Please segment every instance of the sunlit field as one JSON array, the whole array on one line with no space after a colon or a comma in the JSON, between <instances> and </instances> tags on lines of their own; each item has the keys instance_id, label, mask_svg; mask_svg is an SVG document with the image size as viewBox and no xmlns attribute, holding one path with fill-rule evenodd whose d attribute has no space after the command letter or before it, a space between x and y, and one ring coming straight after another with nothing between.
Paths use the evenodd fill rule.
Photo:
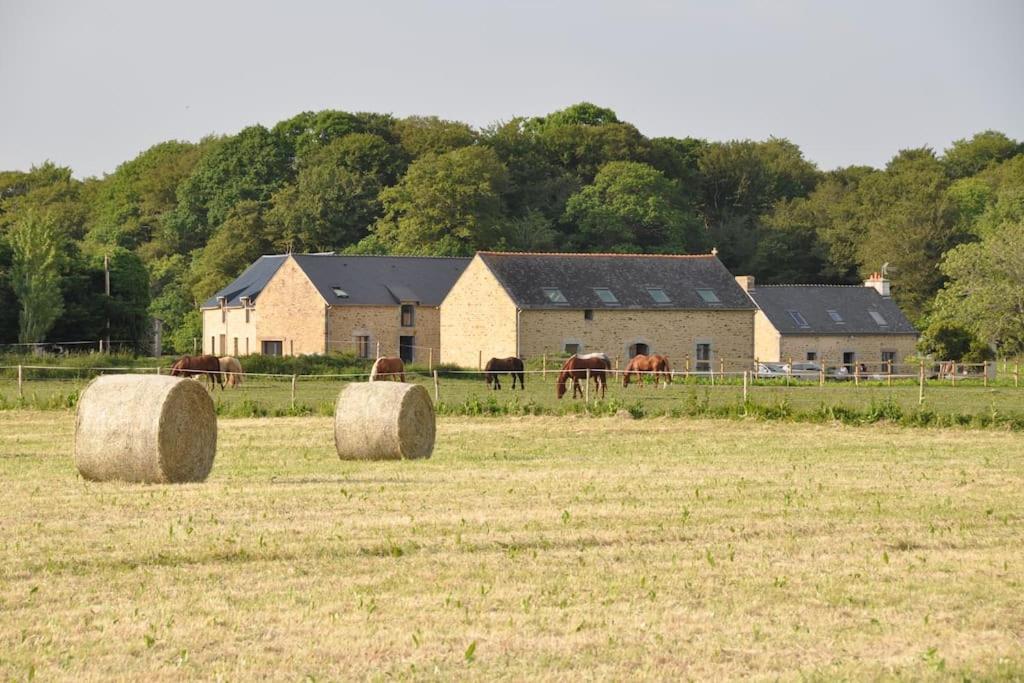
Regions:
<instances>
[{"instance_id":1,"label":"sunlit field","mask_svg":"<svg viewBox=\"0 0 1024 683\"><path fill-rule=\"evenodd\" d=\"M0 679L286 680L507 678L512 679L930 678L1020 679L1024 674L1024 435L1010 432L817 425L750 421L563 417L441 418L435 456L427 462L342 463L334 454L328 417L221 420L218 459L206 484L165 486L86 483L77 476L72 461L72 412L0 411L0 478L4 485L0 523Z\"/></svg>"}]
</instances>

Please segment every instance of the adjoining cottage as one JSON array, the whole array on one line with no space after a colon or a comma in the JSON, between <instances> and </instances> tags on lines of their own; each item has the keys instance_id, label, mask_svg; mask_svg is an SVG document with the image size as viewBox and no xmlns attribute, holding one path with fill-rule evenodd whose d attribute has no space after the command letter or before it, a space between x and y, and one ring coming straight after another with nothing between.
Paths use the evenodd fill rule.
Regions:
<instances>
[{"instance_id":1,"label":"adjoining cottage","mask_svg":"<svg viewBox=\"0 0 1024 683\"><path fill-rule=\"evenodd\" d=\"M759 361L796 362L812 361L832 367L843 367L851 373L862 365L871 372L884 371L891 364L894 368L915 353L918 333L891 298L889 281L876 272L861 286L807 285L755 285L754 277L742 276L736 279L759 306L755 319L756 356Z\"/></svg>"},{"instance_id":2,"label":"adjoining cottage","mask_svg":"<svg viewBox=\"0 0 1024 683\"><path fill-rule=\"evenodd\" d=\"M719 371L722 360L727 359L732 370L747 366L752 358L754 304L715 255L546 254L478 252L441 304L441 335L442 361L472 368L492 357L518 356L528 358L569 353L603 351L621 361L639 353L668 355L679 370L688 360L691 372Z\"/></svg>"},{"instance_id":3,"label":"adjoining cottage","mask_svg":"<svg viewBox=\"0 0 1024 683\"><path fill-rule=\"evenodd\" d=\"M381 355L398 355L408 362L437 361L440 356L439 305L471 259L467 258L355 256L327 254L289 254L262 256L229 285L218 292L203 305L203 352L216 355L296 355L343 351L369 358Z\"/></svg>"}]
</instances>

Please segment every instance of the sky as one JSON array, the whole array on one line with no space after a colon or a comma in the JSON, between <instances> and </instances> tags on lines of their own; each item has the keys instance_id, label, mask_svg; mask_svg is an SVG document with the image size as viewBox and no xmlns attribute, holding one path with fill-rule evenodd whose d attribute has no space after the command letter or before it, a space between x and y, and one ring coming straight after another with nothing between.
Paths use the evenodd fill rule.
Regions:
<instances>
[{"instance_id":1,"label":"sky","mask_svg":"<svg viewBox=\"0 0 1024 683\"><path fill-rule=\"evenodd\" d=\"M1024 1L810 0L604 1L391 0L376 2L290 0L286 2L0 0L0 170L24 170L47 159L72 168L77 177L101 176L155 144L169 139L196 140L210 134L229 134L256 123L268 126L303 111L333 109L441 116L480 127L517 116L541 115L583 100L611 108L647 136L701 137L711 140L789 138L822 170L859 163L882 167L898 150L926 145L940 152L953 141L990 128L1024 140Z\"/></svg>"}]
</instances>

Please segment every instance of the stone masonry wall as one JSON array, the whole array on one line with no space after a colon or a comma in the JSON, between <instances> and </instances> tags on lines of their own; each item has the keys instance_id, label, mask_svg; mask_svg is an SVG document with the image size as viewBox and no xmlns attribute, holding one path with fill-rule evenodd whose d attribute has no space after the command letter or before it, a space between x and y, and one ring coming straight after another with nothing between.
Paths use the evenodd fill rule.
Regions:
<instances>
[{"instance_id":1,"label":"stone masonry wall","mask_svg":"<svg viewBox=\"0 0 1024 683\"><path fill-rule=\"evenodd\" d=\"M210 309L202 311L203 325L202 353L220 356L242 356L260 351L256 342L256 313L253 308L249 308L249 321L246 323L246 312L243 307L224 309Z\"/></svg>"},{"instance_id":2,"label":"stone masonry wall","mask_svg":"<svg viewBox=\"0 0 1024 683\"><path fill-rule=\"evenodd\" d=\"M290 256L281 266L262 291L256 301L258 316L256 320L256 348L252 350L258 354L262 341L282 341L282 354L295 355L323 353L326 349L326 303L320 293Z\"/></svg>"},{"instance_id":3,"label":"stone masonry wall","mask_svg":"<svg viewBox=\"0 0 1024 683\"><path fill-rule=\"evenodd\" d=\"M456 364L464 367L477 368L481 355L485 363L490 357L507 357L516 355L516 306L503 288L480 258L475 257L453 287L440 307L440 339L442 362Z\"/></svg>"},{"instance_id":4,"label":"stone masonry wall","mask_svg":"<svg viewBox=\"0 0 1024 683\"><path fill-rule=\"evenodd\" d=\"M808 351L816 353L817 360L829 366L839 366L842 362L843 352L851 352L855 354L854 363L865 363L870 371L875 372L879 371L882 358L882 351L896 351L896 364L904 363L906 358L916 353L916 335L783 335L781 339L779 360L786 362L791 358L795 362L806 361ZM893 372L902 372L906 369L897 368Z\"/></svg>"},{"instance_id":5,"label":"stone masonry wall","mask_svg":"<svg viewBox=\"0 0 1024 683\"><path fill-rule=\"evenodd\" d=\"M378 341L381 355L398 357L400 336L414 336L413 362L427 364L431 361L436 365L440 358L440 333L439 311L437 307L415 306L412 327L401 327L401 306L389 306L334 306L328 309L328 347L330 351L357 352L356 336L369 336L369 357L375 357Z\"/></svg>"}]
</instances>

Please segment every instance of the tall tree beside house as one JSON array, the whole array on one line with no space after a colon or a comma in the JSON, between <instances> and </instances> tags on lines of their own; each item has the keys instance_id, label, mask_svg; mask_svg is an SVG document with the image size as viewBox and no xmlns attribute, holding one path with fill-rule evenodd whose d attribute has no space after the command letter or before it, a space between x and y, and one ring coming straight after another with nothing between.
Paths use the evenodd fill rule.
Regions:
<instances>
[{"instance_id":1,"label":"tall tree beside house","mask_svg":"<svg viewBox=\"0 0 1024 683\"><path fill-rule=\"evenodd\" d=\"M17 341L18 321L18 307L13 304L15 297L11 284L12 251L4 235L0 235L0 301L9 302L5 305L0 306L0 345L12 344Z\"/></svg>"},{"instance_id":2,"label":"tall tree beside house","mask_svg":"<svg viewBox=\"0 0 1024 683\"><path fill-rule=\"evenodd\" d=\"M502 195L508 183L507 171L493 150L482 146L460 148L441 155L429 154L414 161L397 185L382 192L381 197L384 207L384 216L376 223L370 236L373 241L395 254L470 255L476 250L489 248L501 242L504 214Z\"/></svg>"},{"instance_id":3,"label":"tall tree beside house","mask_svg":"<svg viewBox=\"0 0 1024 683\"><path fill-rule=\"evenodd\" d=\"M63 240L58 230L56 221L49 215L30 211L21 217L7 232L12 251L11 285L19 303L19 343L35 343L43 341L63 310L63 304L60 289L60 262Z\"/></svg>"}]
</instances>

